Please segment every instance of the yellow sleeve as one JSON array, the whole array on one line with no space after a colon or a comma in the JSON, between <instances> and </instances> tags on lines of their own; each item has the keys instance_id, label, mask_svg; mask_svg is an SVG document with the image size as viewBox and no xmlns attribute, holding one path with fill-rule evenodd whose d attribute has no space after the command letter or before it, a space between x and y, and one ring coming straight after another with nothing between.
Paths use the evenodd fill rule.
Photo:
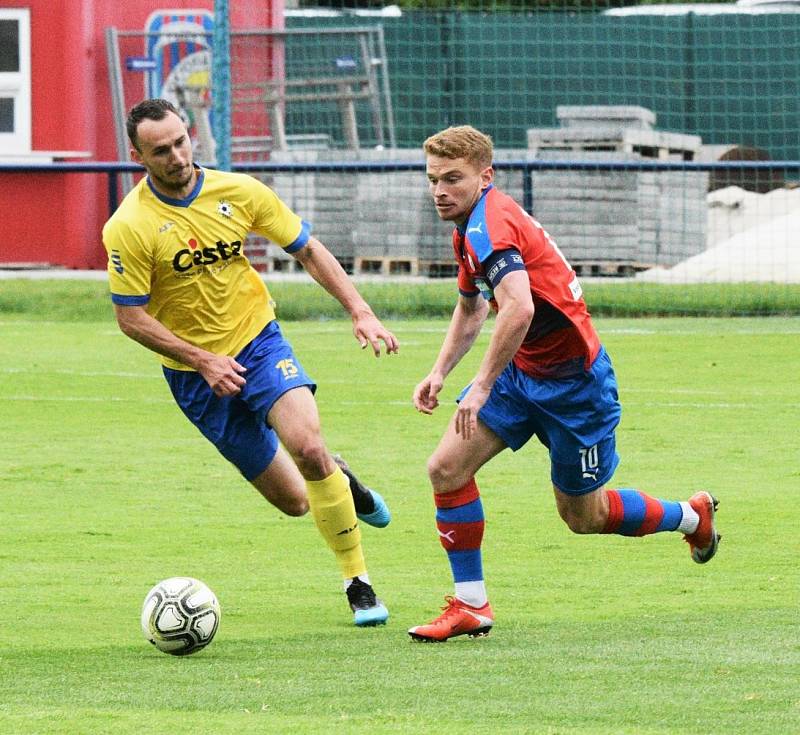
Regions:
<instances>
[{"instance_id":1,"label":"yellow sleeve","mask_svg":"<svg viewBox=\"0 0 800 735\"><path fill-rule=\"evenodd\" d=\"M288 252L294 252L304 246L308 240L310 232L310 225L299 218L278 196L274 191L256 179L250 177L254 207L254 215L253 230L284 248Z\"/></svg>"},{"instance_id":2,"label":"yellow sleeve","mask_svg":"<svg viewBox=\"0 0 800 735\"><path fill-rule=\"evenodd\" d=\"M112 219L103 228L103 243L109 257L108 264L109 284L113 302L120 305L144 305L149 301L152 275L154 266L151 248L147 246L141 233L124 221L116 221Z\"/></svg>"}]
</instances>

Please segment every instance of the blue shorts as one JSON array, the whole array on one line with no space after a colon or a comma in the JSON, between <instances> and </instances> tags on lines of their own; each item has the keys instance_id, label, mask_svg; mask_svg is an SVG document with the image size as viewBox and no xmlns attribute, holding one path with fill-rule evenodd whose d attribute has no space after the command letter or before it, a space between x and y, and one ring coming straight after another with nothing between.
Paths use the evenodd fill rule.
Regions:
<instances>
[{"instance_id":1,"label":"blue shorts","mask_svg":"<svg viewBox=\"0 0 800 735\"><path fill-rule=\"evenodd\" d=\"M615 445L615 429L619 422L621 410L614 371L607 353L602 347L590 370L570 378L555 380L533 378L510 363L498 378L486 403L479 412L479 419L513 450L517 452L534 434L549 450L551 465L551 478L554 485L564 492L573 495L585 494L603 486L610 479L619 463ZM465 387L458 400L467 392Z\"/></svg>"},{"instance_id":2,"label":"blue shorts","mask_svg":"<svg viewBox=\"0 0 800 735\"><path fill-rule=\"evenodd\" d=\"M277 399L286 392L298 387L307 386L314 392L317 386L308 376L294 354L290 344L284 338L277 322L273 320L234 358L248 370L243 376L247 382L239 395L218 398L198 372L164 368L164 374L177 403L188 418L225 458L235 465L247 480L251 481L264 471L274 458L278 445L277 435L267 422L267 414Z\"/></svg>"}]
</instances>

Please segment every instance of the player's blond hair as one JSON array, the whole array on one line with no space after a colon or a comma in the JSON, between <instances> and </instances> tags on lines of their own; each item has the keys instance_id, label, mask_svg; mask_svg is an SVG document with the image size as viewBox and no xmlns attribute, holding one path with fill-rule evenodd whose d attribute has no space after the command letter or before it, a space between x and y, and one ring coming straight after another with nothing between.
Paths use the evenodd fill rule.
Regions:
<instances>
[{"instance_id":1,"label":"player's blond hair","mask_svg":"<svg viewBox=\"0 0 800 735\"><path fill-rule=\"evenodd\" d=\"M493 143L490 137L473 127L468 125L452 126L437 133L425 140L423 147L425 154L452 159L463 158L481 170L492 165L493 157Z\"/></svg>"}]
</instances>

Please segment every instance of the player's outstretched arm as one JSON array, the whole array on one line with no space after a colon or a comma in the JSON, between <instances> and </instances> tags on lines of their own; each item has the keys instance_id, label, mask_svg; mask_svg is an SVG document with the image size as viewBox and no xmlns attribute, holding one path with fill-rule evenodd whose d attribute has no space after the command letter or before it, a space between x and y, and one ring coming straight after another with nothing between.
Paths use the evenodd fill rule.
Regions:
<instances>
[{"instance_id":1,"label":"player's outstretched arm","mask_svg":"<svg viewBox=\"0 0 800 735\"><path fill-rule=\"evenodd\" d=\"M143 306L122 306L114 304L115 314L120 330L127 336L153 351L191 367L202 375L217 396L237 395L246 382L242 374L247 370L232 357L214 354L190 344L178 337L157 320L148 314Z\"/></svg>"},{"instance_id":2,"label":"player's outstretched arm","mask_svg":"<svg viewBox=\"0 0 800 735\"><path fill-rule=\"evenodd\" d=\"M488 306L485 300L479 296L473 297L459 296L448 330L437 358L428 376L415 387L413 401L415 408L422 413L430 414L439 405L438 395L442 388L446 377L470 349L479 333L488 313Z\"/></svg>"},{"instance_id":3,"label":"player's outstretched arm","mask_svg":"<svg viewBox=\"0 0 800 735\"><path fill-rule=\"evenodd\" d=\"M528 277L526 271L514 271L507 274L495 288L495 295L498 305L498 311L491 340L469 390L460 401L456 415L456 431L465 439L470 439L477 426L478 414L488 398L496 379L509 363L525 338L534 314L534 309Z\"/></svg>"},{"instance_id":4,"label":"player's outstretched arm","mask_svg":"<svg viewBox=\"0 0 800 735\"><path fill-rule=\"evenodd\" d=\"M306 245L295 253L294 257L302 264L307 273L342 304L350 315L353 322L353 333L363 349L370 344L376 357L381 354L381 342L384 343L387 354L398 352L399 344L393 333L386 329L357 290L337 260L323 244L314 237L310 237Z\"/></svg>"}]
</instances>

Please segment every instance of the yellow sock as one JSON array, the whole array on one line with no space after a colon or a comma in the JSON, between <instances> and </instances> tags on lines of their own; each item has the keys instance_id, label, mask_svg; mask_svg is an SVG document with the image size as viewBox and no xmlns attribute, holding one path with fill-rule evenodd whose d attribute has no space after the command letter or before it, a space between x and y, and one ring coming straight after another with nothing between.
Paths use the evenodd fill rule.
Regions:
<instances>
[{"instance_id":1,"label":"yellow sock","mask_svg":"<svg viewBox=\"0 0 800 735\"><path fill-rule=\"evenodd\" d=\"M315 481L306 480L310 510L318 529L335 555L342 571L343 577L347 579L366 573L366 567L361 544L361 534L353 503L348 480L338 466L333 474L323 480Z\"/></svg>"}]
</instances>

